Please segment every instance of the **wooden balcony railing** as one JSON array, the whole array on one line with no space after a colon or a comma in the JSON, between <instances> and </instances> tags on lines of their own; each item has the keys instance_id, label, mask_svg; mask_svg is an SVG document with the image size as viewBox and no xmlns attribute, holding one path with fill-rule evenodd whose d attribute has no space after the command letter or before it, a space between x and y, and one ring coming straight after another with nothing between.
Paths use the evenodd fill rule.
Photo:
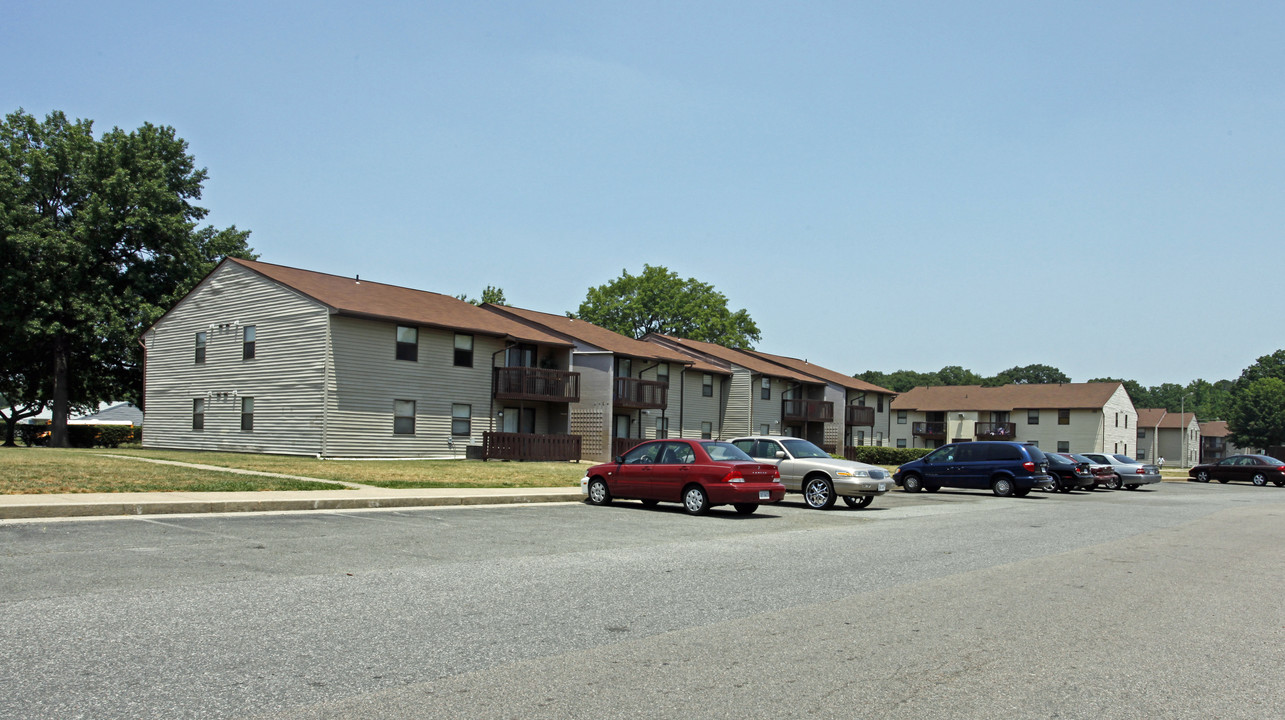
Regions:
<instances>
[{"instance_id":1,"label":"wooden balcony railing","mask_svg":"<svg viewBox=\"0 0 1285 720\"><path fill-rule=\"evenodd\" d=\"M848 405L845 408L845 424L851 426L874 426L875 418L875 412L874 408L864 406Z\"/></svg>"},{"instance_id":2,"label":"wooden balcony railing","mask_svg":"<svg viewBox=\"0 0 1285 720\"><path fill-rule=\"evenodd\" d=\"M782 419L786 422L832 422L834 418L834 411L833 402L829 401L794 399L782 399Z\"/></svg>"},{"instance_id":3,"label":"wooden balcony railing","mask_svg":"<svg viewBox=\"0 0 1285 720\"><path fill-rule=\"evenodd\" d=\"M645 441L645 438L612 438L612 460L622 455L629 450Z\"/></svg>"},{"instance_id":4,"label":"wooden balcony railing","mask_svg":"<svg viewBox=\"0 0 1285 720\"><path fill-rule=\"evenodd\" d=\"M975 434L977 439L994 440L1013 440L1015 436L1016 424L1012 422L977 422L975 425Z\"/></svg>"},{"instance_id":5,"label":"wooden balcony railing","mask_svg":"<svg viewBox=\"0 0 1285 720\"><path fill-rule=\"evenodd\" d=\"M526 367L494 367L494 398L500 400L520 400L566 402L578 402L580 398L579 383L579 372L573 372Z\"/></svg>"},{"instance_id":6,"label":"wooden balcony railing","mask_svg":"<svg viewBox=\"0 0 1285 720\"><path fill-rule=\"evenodd\" d=\"M912 428L912 433L916 436L932 438L944 438L946 434L946 422L914 422Z\"/></svg>"},{"instance_id":7,"label":"wooden balcony railing","mask_svg":"<svg viewBox=\"0 0 1285 720\"><path fill-rule=\"evenodd\" d=\"M523 433L483 432L483 459L521 460L532 461L568 461L579 460L581 455L581 437L576 435L547 435Z\"/></svg>"},{"instance_id":8,"label":"wooden balcony railing","mask_svg":"<svg viewBox=\"0 0 1285 720\"><path fill-rule=\"evenodd\" d=\"M667 405L667 398L668 382L664 381L645 380L629 377L615 377L613 401L617 408L644 409L664 409Z\"/></svg>"}]
</instances>

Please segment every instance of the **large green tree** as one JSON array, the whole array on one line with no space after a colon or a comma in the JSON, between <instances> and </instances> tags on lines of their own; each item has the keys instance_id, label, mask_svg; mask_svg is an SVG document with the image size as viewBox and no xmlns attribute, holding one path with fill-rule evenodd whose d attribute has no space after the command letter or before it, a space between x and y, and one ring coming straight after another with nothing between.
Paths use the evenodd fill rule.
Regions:
<instances>
[{"instance_id":1,"label":"large green tree","mask_svg":"<svg viewBox=\"0 0 1285 720\"><path fill-rule=\"evenodd\" d=\"M1263 448L1285 445L1285 380L1275 377L1261 377L1239 386L1231 401L1228 416L1228 424L1230 439L1234 444L1242 447Z\"/></svg>"},{"instance_id":2,"label":"large green tree","mask_svg":"<svg viewBox=\"0 0 1285 720\"><path fill-rule=\"evenodd\" d=\"M1071 378L1055 367L1042 364L1034 364L1025 366L1018 366L1002 371L992 378L987 380L986 385L997 386L1009 384L1040 384L1067 383L1071 382Z\"/></svg>"},{"instance_id":3,"label":"large green tree","mask_svg":"<svg viewBox=\"0 0 1285 720\"><path fill-rule=\"evenodd\" d=\"M91 120L70 120L61 112L52 112L42 121L20 110L6 116L0 128L0 295L6 299L0 314L0 358L38 356L41 377L32 384L53 410L52 445L66 446L66 419L72 407L87 407L105 399L139 399L142 367L138 335L226 255L255 258L247 244L248 232L197 226L208 211L196 205L206 176L172 128L146 124L131 133L116 128L95 140Z\"/></svg>"},{"instance_id":4,"label":"large green tree","mask_svg":"<svg viewBox=\"0 0 1285 720\"><path fill-rule=\"evenodd\" d=\"M645 265L640 275L631 275L626 269L616 280L588 290L586 298L573 316L634 338L640 338L649 333L661 333L683 338L705 341L735 348L749 348L761 338L758 328L744 309L733 312L728 309L726 297L711 286L693 278L683 279L665 267Z\"/></svg>"}]
</instances>

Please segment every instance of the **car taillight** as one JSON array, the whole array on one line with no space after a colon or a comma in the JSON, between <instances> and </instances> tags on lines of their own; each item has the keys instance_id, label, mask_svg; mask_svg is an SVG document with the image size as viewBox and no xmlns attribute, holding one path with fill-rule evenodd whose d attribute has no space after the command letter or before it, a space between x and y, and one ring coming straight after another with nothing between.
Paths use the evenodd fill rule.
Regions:
<instances>
[{"instance_id":1,"label":"car taillight","mask_svg":"<svg viewBox=\"0 0 1285 720\"><path fill-rule=\"evenodd\" d=\"M1034 472L1036 468L1035 462L1028 461L1023 464L1023 468L1028 472Z\"/></svg>"},{"instance_id":2,"label":"car taillight","mask_svg":"<svg viewBox=\"0 0 1285 720\"><path fill-rule=\"evenodd\" d=\"M1285 465L1281 465L1283 466L1277 467L1278 471L1285 472Z\"/></svg>"},{"instance_id":3,"label":"car taillight","mask_svg":"<svg viewBox=\"0 0 1285 720\"><path fill-rule=\"evenodd\" d=\"M776 466L772 466L771 469L772 475L772 479L779 480L780 476L779 470ZM1285 467L1282 467L1282 470L1285 470Z\"/></svg>"},{"instance_id":4,"label":"car taillight","mask_svg":"<svg viewBox=\"0 0 1285 720\"><path fill-rule=\"evenodd\" d=\"M1145 474L1145 470L1142 466L1136 469L1136 474Z\"/></svg>"},{"instance_id":5,"label":"car taillight","mask_svg":"<svg viewBox=\"0 0 1285 720\"><path fill-rule=\"evenodd\" d=\"M745 483L745 478L739 470L732 470L722 478L722 481L732 483Z\"/></svg>"}]
</instances>

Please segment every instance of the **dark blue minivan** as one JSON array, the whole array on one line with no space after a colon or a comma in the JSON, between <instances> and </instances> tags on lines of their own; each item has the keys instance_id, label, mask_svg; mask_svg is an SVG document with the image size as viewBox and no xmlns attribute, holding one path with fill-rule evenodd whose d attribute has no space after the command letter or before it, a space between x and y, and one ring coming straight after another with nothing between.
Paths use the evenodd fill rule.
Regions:
<instances>
[{"instance_id":1,"label":"dark blue minivan","mask_svg":"<svg viewBox=\"0 0 1285 720\"><path fill-rule=\"evenodd\" d=\"M942 487L973 489L990 489L996 496L1025 496L1034 488L1048 489L1053 486L1053 479L1047 474L1048 462L1043 452L1035 445L1000 441L975 441L949 444L936 449L922 458L901 465L894 475L894 482L907 492L936 491Z\"/></svg>"}]
</instances>

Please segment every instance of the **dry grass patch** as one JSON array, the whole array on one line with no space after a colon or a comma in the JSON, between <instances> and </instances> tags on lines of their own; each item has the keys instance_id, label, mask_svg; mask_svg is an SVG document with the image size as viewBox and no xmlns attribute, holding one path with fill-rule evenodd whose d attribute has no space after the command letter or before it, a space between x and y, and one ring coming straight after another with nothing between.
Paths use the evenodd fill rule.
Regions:
<instances>
[{"instance_id":1,"label":"dry grass patch","mask_svg":"<svg viewBox=\"0 0 1285 720\"><path fill-rule=\"evenodd\" d=\"M76 449L22 448L0 448L0 494L90 493L99 492L163 492L167 491L208 492L339 489L343 487L326 483L233 474L103 457L101 451Z\"/></svg>"},{"instance_id":2,"label":"dry grass patch","mask_svg":"<svg viewBox=\"0 0 1285 720\"><path fill-rule=\"evenodd\" d=\"M577 486L589 463L557 462L516 462L448 460L321 460L309 457L189 451L137 450L97 451L104 453L268 472L394 488L458 487L463 488L525 488Z\"/></svg>"}]
</instances>

